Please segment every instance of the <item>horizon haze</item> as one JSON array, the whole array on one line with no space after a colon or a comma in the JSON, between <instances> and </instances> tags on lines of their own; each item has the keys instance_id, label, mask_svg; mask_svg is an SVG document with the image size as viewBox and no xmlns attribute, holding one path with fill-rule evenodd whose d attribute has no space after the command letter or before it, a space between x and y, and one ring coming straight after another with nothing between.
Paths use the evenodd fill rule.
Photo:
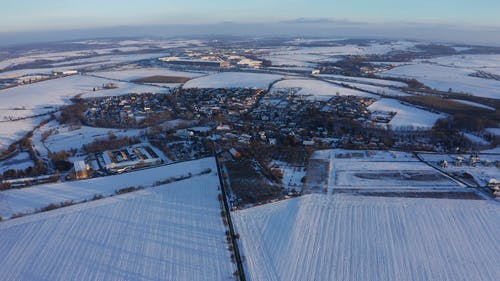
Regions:
<instances>
[{"instance_id":1,"label":"horizon haze","mask_svg":"<svg viewBox=\"0 0 500 281\"><path fill-rule=\"evenodd\" d=\"M139 2L131 1L73 1L69 0L57 1L42 1L26 0L2 4L0 21L0 45L13 45L17 44L95 38L118 37L229 35L258 36L306 36L382 38L394 39L396 38L477 44L500 45L500 21L497 16L500 7L500 3L494 1L482 0L471 3L464 1L441 1L437 4L426 1L415 3L404 1L385 0L374 3L363 0L345 2L320 0L313 3L301 0L287 1L253 1L249 3L236 3L224 0L206 2L197 0L181 1L168 1L148 0Z\"/></svg>"}]
</instances>

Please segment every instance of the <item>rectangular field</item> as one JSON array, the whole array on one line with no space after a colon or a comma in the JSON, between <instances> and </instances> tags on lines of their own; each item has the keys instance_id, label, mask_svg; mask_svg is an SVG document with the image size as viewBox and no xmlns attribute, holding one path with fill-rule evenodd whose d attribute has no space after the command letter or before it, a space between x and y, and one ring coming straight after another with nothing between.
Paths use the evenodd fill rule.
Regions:
<instances>
[{"instance_id":1,"label":"rectangular field","mask_svg":"<svg viewBox=\"0 0 500 281\"><path fill-rule=\"evenodd\" d=\"M30 213L48 206L50 204L58 204L71 201L78 202L85 200L90 200L96 195L108 196L114 194L117 190L133 186L136 187L142 186L147 187L152 185L159 181L164 181L176 177L187 176L190 172L193 176L209 169L215 172L216 168L213 158L206 158L204 159L181 163L112 176L95 178L87 180L38 185L29 188L19 189L13 189L0 192L0 217L7 219L14 215Z\"/></svg>"},{"instance_id":2,"label":"rectangular field","mask_svg":"<svg viewBox=\"0 0 500 281\"><path fill-rule=\"evenodd\" d=\"M500 276L498 264L500 257L500 220L494 218L500 217L500 208L497 202L485 200L414 198L380 197L363 196L337 193L332 195L312 194L297 198L235 212L234 219L240 238L248 281L303 280L411 280L415 281L444 280L461 280L494 281Z\"/></svg>"},{"instance_id":3,"label":"rectangular field","mask_svg":"<svg viewBox=\"0 0 500 281\"><path fill-rule=\"evenodd\" d=\"M328 183L328 189L335 191L339 189L367 189L388 190L423 189L421 190L436 189L462 189L457 183L433 168L420 161L410 153L387 151L361 151L335 149L333 150L317 151L312 157L309 172L311 172L311 165L318 161L329 161L329 173L323 181Z\"/></svg>"},{"instance_id":4,"label":"rectangular field","mask_svg":"<svg viewBox=\"0 0 500 281\"><path fill-rule=\"evenodd\" d=\"M221 206L218 200L219 190L219 182L217 173L208 174L165 185L34 215L8 221L0 222L0 279L5 281L18 280L231 280L236 267L232 262L225 237L226 228L221 217Z\"/></svg>"}]
</instances>

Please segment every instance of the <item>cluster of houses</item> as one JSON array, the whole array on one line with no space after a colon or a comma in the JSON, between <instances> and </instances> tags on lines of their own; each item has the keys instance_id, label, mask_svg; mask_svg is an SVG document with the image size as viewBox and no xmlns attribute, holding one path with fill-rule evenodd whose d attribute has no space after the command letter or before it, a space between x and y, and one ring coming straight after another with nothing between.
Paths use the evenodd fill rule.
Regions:
<instances>
[{"instance_id":1,"label":"cluster of houses","mask_svg":"<svg viewBox=\"0 0 500 281\"><path fill-rule=\"evenodd\" d=\"M454 156L451 164L446 160L442 160L438 163L442 168L446 168L453 167L458 168L462 167L467 168L475 168L483 170L491 167L495 167L500 169L500 160L493 161L486 159L482 159L478 154L473 154L468 157L465 157L461 155ZM488 179L488 176L483 175L481 180L487 180L487 187L491 189L495 197L500 197L500 181L496 178L492 177Z\"/></svg>"},{"instance_id":2,"label":"cluster of houses","mask_svg":"<svg viewBox=\"0 0 500 281\"><path fill-rule=\"evenodd\" d=\"M175 97L171 106L176 109L176 118L193 119L213 129L213 132L224 140L236 141L244 145L248 145L255 141L267 143L272 145L287 144L301 144L305 146L330 147L334 145L350 145L362 148L387 148L382 137L372 133L368 136L360 134L347 134L346 132L334 134L332 127L345 127L348 119L359 124L373 123L371 114L367 107L373 103L374 99L364 97L335 95L327 100L312 99L307 96L296 94L300 89L280 89L267 93L263 90L245 89L198 89L177 89L172 93ZM180 134L187 137L194 136L197 132L184 133ZM366 131L364 127L358 131ZM375 127L379 131L384 131Z\"/></svg>"},{"instance_id":3,"label":"cluster of houses","mask_svg":"<svg viewBox=\"0 0 500 281\"><path fill-rule=\"evenodd\" d=\"M184 89L178 90L173 93L176 97L176 108L178 109L179 117L183 117L187 111L193 113L193 119L211 119L221 115L234 122L238 121L242 115L249 113L256 104L257 101L264 91L260 90L239 88L229 89Z\"/></svg>"},{"instance_id":4,"label":"cluster of houses","mask_svg":"<svg viewBox=\"0 0 500 281\"><path fill-rule=\"evenodd\" d=\"M455 157L454 158L454 166L458 167L462 167L463 165L467 165L471 167L475 167L479 164L481 164L485 167L488 167L495 166L500 169L500 161L495 161L495 162L488 160L481 160L480 156L472 154L466 160L466 157L459 155ZM449 165L448 161L444 160L443 160L438 163L444 168L447 168Z\"/></svg>"},{"instance_id":5,"label":"cluster of houses","mask_svg":"<svg viewBox=\"0 0 500 281\"><path fill-rule=\"evenodd\" d=\"M132 94L121 96L108 97L87 99L86 101L88 108L85 114L87 123L92 125L99 126L105 125L115 127L136 127L144 119L156 113L165 112L172 112L173 108L170 106L166 95L158 94L146 94Z\"/></svg>"}]
</instances>

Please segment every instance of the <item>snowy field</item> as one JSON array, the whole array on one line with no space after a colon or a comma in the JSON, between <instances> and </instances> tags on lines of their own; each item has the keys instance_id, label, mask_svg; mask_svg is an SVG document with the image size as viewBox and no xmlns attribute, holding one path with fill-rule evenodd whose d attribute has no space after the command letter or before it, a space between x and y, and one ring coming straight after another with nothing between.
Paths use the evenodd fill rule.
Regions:
<instances>
[{"instance_id":1,"label":"snowy field","mask_svg":"<svg viewBox=\"0 0 500 281\"><path fill-rule=\"evenodd\" d=\"M231 261L224 234L226 230L220 215L220 204L217 199L219 181L217 175L213 173L166 185L51 211L0 223L0 274L2 280L201 280L234 280L232 274L237 268ZM204 163L195 164L185 170L196 170L197 166L214 167L213 159Z\"/></svg>"},{"instance_id":2,"label":"snowy field","mask_svg":"<svg viewBox=\"0 0 500 281\"><path fill-rule=\"evenodd\" d=\"M108 139L111 131L117 138L140 136L141 130L137 129L118 129L100 128L84 126L80 126L72 128L65 125L60 125L55 121L51 121L34 132L32 140L37 150L44 155L47 155L49 151L52 152L58 152L63 150L80 149L84 145L91 143L96 140L101 139ZM45 139L42 143L42 134L49 131L53 133Z\"/></svg>"},{"instance_id":3,"label":"snowy field","mask_svg":"<svg viewBox=\"0 0 500 281\"><path fill-rule=\"evenodd\" d=\"M273 90L296 88L301 90L297 93L300 95L308 96L313 99L326 100L338 94L341 96L356 96L376 98L378 96L367 93L351 89L346 88L322 81L309 79L286 79L288 80L279 81L273 86Z\"/></svg>"},{"instance_id":4,"label":"snowy field","mask_svg":"<svg viewBox=\"0 0 500 281\"><path fill-rule=\"evenodd\" d=\"M155 182L169 179L173 177L185 176L189 173L196 175L208 168L216 170L215 164L213 158L206 158L200 160L185 162L143 170L112 176L94 178L88 180L39 185L30 188L18 189L12 189L0 192L0 217L9 218L14 214L31 212L45 207L52 203L57 204L64 202L71 201L77 202L87 199L92 199L95 195L99 195L107 196L115 193L116 190L133 186L137 187L142 186L147 187L153 185Z\"/></svg>"},{"instance_id":5,"label":"snowy field","mask_svg":"<svg viewBox=\"0 0 500 281\"><path fill-rule=\"evenodd\" d=\"M248 281L300 280L403 280L424 281L461 280L494 281L500 276L498 264L500 257L500 220L494 219L500 216L500 207L497 201L469 200L367 197L343 194L328 195L312 194L297 198L235 212L234 219L240 238Z\"/></svg>"},{"instance_id":6,"label":"snowy field","mask_svg":"<svg viewBox=\"0 0 500 281\"><path fill-rule=\"evenodd\" d=\"M461 55L449 56L434 58L428 60L434 63L445 66L456 67L474 70L481 70L493 74L500 75L500 55L480 55L469 54L465 55Z\"/></svg>"},{"instance_id":7,"label":"snowy field","mask_svg":"<svg viewBox=\"0 0 500 281\"><path fill-rule=\"evenodd\" d=\"M371 78L357 77L338 75L334 75L327 74L323 75L320 75L320 77L333 80L350 82L368 84L366 85L386 86L401 87L405 87L408 85L406 84L401 82L388 80Z\"/></svg>"},{"instance_id":8,"label":"snowy field","mask_svg":"<svg viewBox=\"0 0 500 281\"><path fill-rule=\"evenodd\" d=\"M0 71L4 69L42 60L46 61L53 67L59 68L71 65L72 69L91 66L93 65L100 66L124 63L128 63L147 59L151 59L163 56L163 53L128 54L111 54L116 51L127 52L135 52L143 50L145 49L142 47L123 47L121 48L104 48L92 50L81 50L61 52L54 52L50 53L42 52L29 54L19 57L0 61Z\"/></svg>"},{"instance_id":9,"label":"snowy field","mask_svg":"<svg viewBox=\"0 0 500 281\"><path fill-rule=\"evenodd\" d=\"M384 54L394 50L406 50L414 47L414 43L405 41L399 41L386 44L373 43L368 45L346 45L317 47L290 47L280 48L273 51L265 58L271 60L273 66L312 66L320 62L328 61L333 62L340 60L342 56L351 55Z\"/></svg>"},{"instance_id":10,"label":"snowy field","mask_svg":"<svg viewBox=\"0 0 500 281\"><path fill-rule=\"evenodd\" d=\"M128 94L128 93L163 92L168 90L157 87L121 82L115 82L111 80L81 75L72 76L35 83L2 90L0 90L0 102L3 110L21 108L26 108L24 112L25 116L32 116L44 112L49 112L60 106L70 103L70 99L79 94L83 94L83 97L112 96ZM117 84L118 88L114 89L93 91L94 88L98 88L110 82Z\"/></svg>"},{"instance_id":11,"label":"snowy field","mask_svg":"<svg viewBox=\"0 0 500 281\"><path fill-rule=\"evenodd\" d=\"M314 152L313 159L326 159L330 161L329 175L327 181L329 190L344 189L362 189L395 190L420 189L426 190L431 189L455 188L462 189L456 183L427 165L421 162L409 153L386 151L354 151L338 149L328 150Z\"/></svg>"},{"instance_id":12,"label":"snowy field","mask_svg":"<svg viewBox=\"0 0 500 281\"><path fill-rule=\"evenodd\" d=\"M408 65L400 66L379 74L384 76L409 78L410 79L414 78L428 86L443 91L447 91L451 88L455 92L462 92L481 97L493 98L500 99L500 81L468 76L476 71L471 69L446 66L422 62Z\"/></svg>"},{"instance_id":13,"label":"snowy field","mask_svg":"<svg viewBox=\"0 0 500 281\"><path fill-rule=\"evenodd\" d=\"M1 174L8 170L24 170L30 167L34 167L34 163L30 158L28 153L26 152L21 152L15 156L6 160L0 162L0 174Z\"/></svg>"},{"instance_id":14,"label":"snowy field","mask_svg":"<svg viewBox=\"0 0 500 281\"><path fill-rule=\"evenodd\" d=\"M352 87L366 91L372 92L380 95L399 96L411 96L411 94L409 94L400 90L383 86L377 86L369 84L352 82L335 81L335 82L340 83L346 84Z\"/></svg>"},{"instance_id":15,"label":"snowy field","mask_svg":"<svg viewBox=\"0 0 500 281\"><path fill-rule=\"evenodd\" d=\"M215 74L205 76L191 80L184 84L183 88L244 88L267 89L271 83L282 78L282 76L269 74L246 73L244 72L222 72Z\"/></svg>"},{"instance_id":16,"label":"snowy field","mask_svg":"<svg viewBox=\"0 0 500 281\"><path fill-rule=\"evenodd\" d=\"M277 168L282 171L283 175L282 179L282 183L285 188L290 190L294 189L297 191L301 191L303 186L302 179L306 174L306 168L298 166L294 166L286 162L281 161L273 160L269 167Z\"/></svg>"},{"instance_id":17,"label":"snowy field","mask_svg":"<svg viewBox=\"0 0 500 281\"><path fill-rule=\"evenodd\" d=\"M452 100L460 103L469 105L485 109L495 111L495 108L493 107L487 106L479 103L463 100L456 99L452 99Z\"/></svg>"},{"instance_id":18,"label":"snowy field","mask_svg":"<svg viewBox=\"0 0 500 281\"><path fill-rule=\"evenodd\" d=\"M18 121L0 122L0 149L5 149L11 144L19 140L23 137L28 133L34 130L36 126L38 126L43 120L48 118L39 117L37 118L32 118L20 120Z\"/></svg>"},{"instance_id":19,"label":"snowy field","mask_svg":"<svg viewBox=\"0 0 500 281\"><path fill-rule=\"evenodd\" d=\"M129 82L137 79L154 76L171 76L192 78L199 77L205 75L205 73L194 72L178 71L162 68L132 68L130 69L122 69L114 71L98 72L93 73L94 75L110 79L129 81Z\"/></svg>"},{"instance_id":20,"label":"snowy field","mask_svg":"<svg viewBox=\"0 0 500 281\"><path fill-rule=\"evenodd\" d=\"M429 129L433 127L437 120L445 116L417 108L415 106L405 105L398 101L394 99L383 98L369 106L368 109L372 112L378 111L389 112L397 112L393 119L389 123L393 129Z\"/></svg>"}]
</instances>

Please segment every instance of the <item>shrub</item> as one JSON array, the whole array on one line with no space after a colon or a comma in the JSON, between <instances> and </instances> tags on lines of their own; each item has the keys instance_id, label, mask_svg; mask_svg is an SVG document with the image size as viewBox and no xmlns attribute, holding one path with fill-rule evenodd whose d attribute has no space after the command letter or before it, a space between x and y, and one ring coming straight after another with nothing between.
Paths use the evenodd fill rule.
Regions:
<instances>
[{"instance_id":1,"label":"shrub","mask_svg":"<svg viewBox=\"0 0 500 281\"><path fill-rule=\"evenodd\" d=\"M145 189L144 188L143 186L134 187L136 186L133 186L129 187L116 190L115 193L117 195L133 192L141 189Z\"/></svg>"},{"instance_id":2,"label":"shrub","mask_svg":"<svg viewBox=\"0 0 500 281\"><path fill-rule=\"evenodd\" d=\"M52 203L47 206L41 209L42 212L54 210L59 208L59 206L53 203Z\"/></svg>"},{"instance_id":3,"label":"shrub","mask_svg":"<svg viewBox=\"0 0 500 281\"><path fill-rule=\"evenodd\" d=\"M105 197L103 195L99 194L94 194L93 198L91 199L93 200L97 200L102 199Z\"/></svg>"}]
</instances>

